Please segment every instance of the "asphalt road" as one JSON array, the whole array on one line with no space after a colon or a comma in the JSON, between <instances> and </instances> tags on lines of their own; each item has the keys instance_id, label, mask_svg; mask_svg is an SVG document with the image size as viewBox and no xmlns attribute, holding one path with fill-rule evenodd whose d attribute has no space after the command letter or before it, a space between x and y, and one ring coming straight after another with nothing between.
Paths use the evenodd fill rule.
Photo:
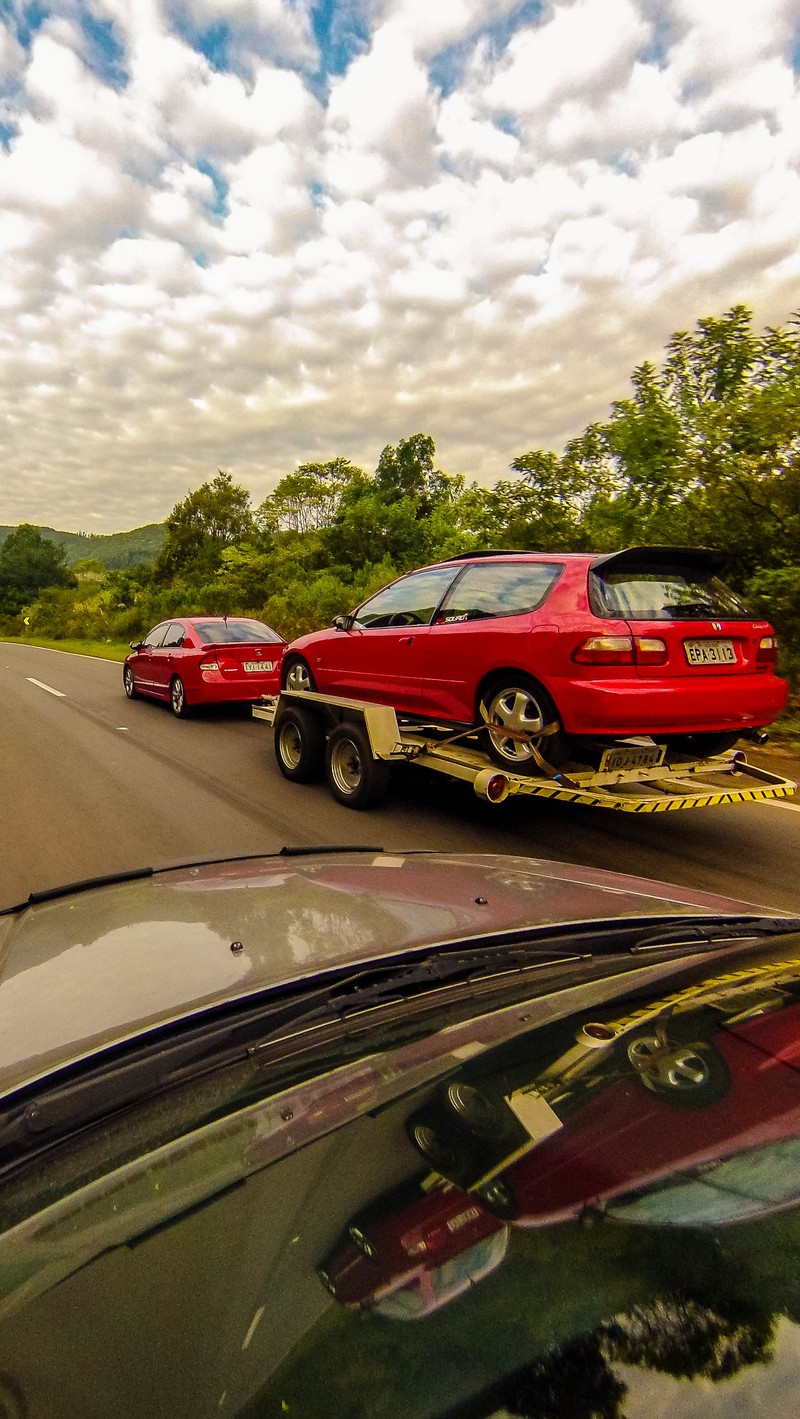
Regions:
<instances>
[{"instance_id":1,"label":"asphalt road","mask_svg":"<svg viewBox=\"0 0 800 1419\"><path fill-rule=\"evenodd\" d=\"M496 807L480 802L470 789L411 768L398 769L388 804L369 813L340 808L323 785L295 786L283 780L273 759L271 730L238 707L177 720L164 704L125 698L118 663L0 642L0 908L22 900L30 893L96 875L191 859L275 851L284 846L359 844L397 849L519 853L639 874L800 912L800 799L638 817L529 799L513 800ZM800 762L780 761L778 771L800 778Z\"/></svg>"}]
</instances>

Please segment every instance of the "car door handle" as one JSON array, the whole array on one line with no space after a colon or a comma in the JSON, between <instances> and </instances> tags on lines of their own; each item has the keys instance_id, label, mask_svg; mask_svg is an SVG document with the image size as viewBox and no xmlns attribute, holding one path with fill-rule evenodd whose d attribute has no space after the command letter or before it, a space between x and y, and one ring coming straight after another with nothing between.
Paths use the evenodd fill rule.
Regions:
<instances>
[{"instance_id":1,"label":"car door handle","mask_svg":"<svg viewBox=\"0 0 800 1419\"><path fill-rule=\"evenodd\" d=\"M399 639L399 644L404 646L411 645L413 641L413 636L407 636Z\"/></svg>"}]
</instances>

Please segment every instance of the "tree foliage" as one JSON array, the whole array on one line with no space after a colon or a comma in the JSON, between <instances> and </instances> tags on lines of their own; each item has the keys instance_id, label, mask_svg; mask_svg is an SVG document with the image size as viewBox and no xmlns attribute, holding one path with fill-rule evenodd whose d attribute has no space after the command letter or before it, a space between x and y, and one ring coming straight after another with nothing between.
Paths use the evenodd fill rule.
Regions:
<instances>
[{"instance_id":1,"label":"tree foliage","mask_svg":"<svg viewBox=\"0 0 800 1419\"><path fill-rule=\"evenodd\" d=\"M66 568L66 555L64 549L42 536L38 529L29 524L22 524L7 536L0 548L0 610L7 614L17 614L45 588L71 585L72 579Z\"/></svg>"},{"instance_id":2,"label":"tree foliage","mask_svg":"<svg viewBox=\"0 0 800 1419\"><path fill-rule=\"evenodd\" d=\"M246 538L254 532L255 524L247 489L234 483L230 473L220 470L215 478L203 484L175 506L167 519L165 541L156 562L154 574L157 582L164 584L186 572L212 573L219 565L224 548Z\"/></svg>"}]
</instances>

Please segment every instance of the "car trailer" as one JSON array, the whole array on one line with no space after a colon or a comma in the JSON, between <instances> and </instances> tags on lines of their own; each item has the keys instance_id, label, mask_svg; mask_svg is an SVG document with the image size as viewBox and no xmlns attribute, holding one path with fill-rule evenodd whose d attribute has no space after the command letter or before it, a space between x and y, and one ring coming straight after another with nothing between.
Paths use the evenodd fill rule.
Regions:
<instances>
[{"instance_id":1,"label":"car trailer","mask_svg":"<svg viewBox=\"0 0 800 1419\"><path fill-rule=\"evenodd\" d=\"M495 766L477 742L481 727L449 733L440 726L401 722L392 706L306 691L284 691L276 698L266 697L252 705L253 716L273 725L276 761L283 775L292 782L309 783L325 777L333 796L344 806L359 810L375 806L386 796L392 764L408 763L470 783L478 796L494 804L519 794L639 814L789 797L798 786L792 781L748 763L743 749L701 760L672 753L667 757L667 747L642 738L601 747L597 767L575 764L555 770L539 755L536 772L520 773Z\"/></svg>"}]
</instances>

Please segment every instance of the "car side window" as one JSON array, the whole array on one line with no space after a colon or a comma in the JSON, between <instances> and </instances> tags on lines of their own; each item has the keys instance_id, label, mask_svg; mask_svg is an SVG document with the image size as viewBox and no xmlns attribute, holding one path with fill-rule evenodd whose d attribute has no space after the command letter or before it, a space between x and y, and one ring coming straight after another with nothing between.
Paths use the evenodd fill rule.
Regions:
<instances>
[{"instance_id":1,"label":"car side window","mask_svg":"<svg viewBox=\"0 0 800 1419\"><path fill-rule=\"evenodd\" d=\"M360 607L355 614L358 625L367 629L430 624L441 598L454 579L460 569L456 566L447 566L420 571L404 578L379 592Z\"/></svg>"},{"instance_id":2,"label":"car side window","mask_svg":"<svg viewBox=\"0 0 800 1419\"><path fill-rule=\"evenodd\" d=\"M151 649L160 647L163 643L166 632L168 627L168 623L162 623L152 630L145 639L143 643L144 646Z\"/></svg>"},{"instance_id":3,"label":"car side window","mask_svg":"<svg viewBox=\"0 0 800 1419\"><path fill-rule=\"evenodd\" d=\"M437 617L437 624L443 624L514 615L533 611L541 605L563 570L562 564L548 562L504 563L487 562L476 565L469 565L446 599Z\"/></svg>"},{"instance_id":4,"label":"car side window","mask_svg":"<svg viewBox=\"0 0 800 1419\"><path fill-rule=\"evenodd\" d=\"M185 636L185 631L183 626L178 623L171 623L166 632L163 642L163 648L179 648L184 644Z\"/></svg>"}]
</instances>

